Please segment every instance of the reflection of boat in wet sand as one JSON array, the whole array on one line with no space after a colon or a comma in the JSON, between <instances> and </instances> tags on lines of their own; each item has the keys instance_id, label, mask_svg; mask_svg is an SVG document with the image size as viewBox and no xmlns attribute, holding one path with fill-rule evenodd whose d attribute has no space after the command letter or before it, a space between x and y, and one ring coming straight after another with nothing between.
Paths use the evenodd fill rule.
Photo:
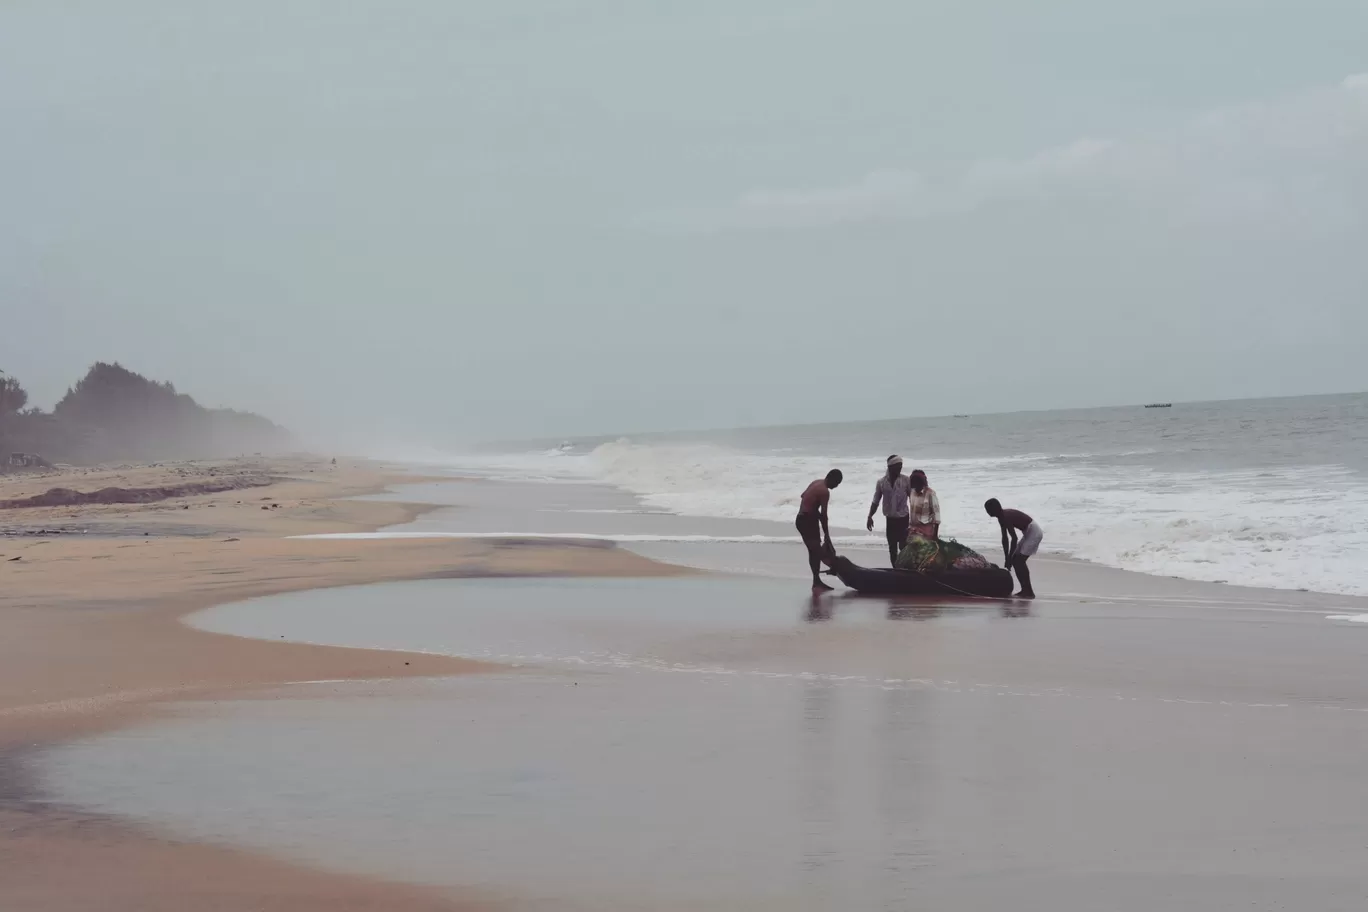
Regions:
<instances>
[{"instance_id":1,"label":"reflection of boat in wet sand","mask_svg":"<svg viewBox=\"0 0 1368 912\"><path fill-rule=\"evenodd\" d=\"M1009 598L1013 591L1013 578L1010 572L997 566L972 569L951 569L933 574L908 570L863 568L846 558L837 556L825 561L832 571L845 585L862 593L888 595L952 595L959 594L991 598Z\"/></svg>"}]
</instances>

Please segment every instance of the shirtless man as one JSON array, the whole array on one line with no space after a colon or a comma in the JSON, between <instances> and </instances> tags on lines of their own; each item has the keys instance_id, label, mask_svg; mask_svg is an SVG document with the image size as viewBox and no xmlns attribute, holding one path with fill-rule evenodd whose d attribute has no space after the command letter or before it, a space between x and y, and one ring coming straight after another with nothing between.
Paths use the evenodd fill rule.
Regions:
<instances>
[{"instance_id":1,"label":"shirtless man","mask_svg":"<svg viewBox=\"0 0 1368 912\"><path fill-rule=\"evenodd\" d=\"M1037 552L1043 538L1043 530L1030 516L1017 509L1004 509L997 499L993 498L984 503L986 512L998 520L1002 531L1002 542L1007 566L1015 571L1022 589L1016 596L1023 598L1035 598L1026 561ZM1022 533L1018 543L1017 531Z\"/></svg>"},{"instance_id":2,"label":"shirtless man","mask_svg":"<svg viewBox=\"0 0 1368 912\"><path fill-rule=\"evenodd\" d=\"M843 475L840 470L833 469L824 478L812 481L801 495L799 512L794 523L807 548L812 577L812 588L815 593L833 588L820 581L820 568L824 550L831 547L828 523L828 512L830 491L841 484Z\"/></svg>"}]
</instances>

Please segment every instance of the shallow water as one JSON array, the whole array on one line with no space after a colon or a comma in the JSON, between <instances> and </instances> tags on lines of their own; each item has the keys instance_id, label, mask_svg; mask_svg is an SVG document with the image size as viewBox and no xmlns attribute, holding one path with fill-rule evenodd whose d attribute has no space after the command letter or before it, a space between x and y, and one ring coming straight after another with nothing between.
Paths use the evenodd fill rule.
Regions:
<instances>
[{"instance_id":1,"label":"shallow water","mask_svg":"<svg viewBox=\"0 0 1368 912\"><path fill-rule=\"evenodd\" d=\"M815 605L785 581L716 579L435 581L294 594L214 609L195 619L200 626L243 634L503 657L522 669L429 682L305 685L284 699L224 704L217 710L51 751L41 768L53 797L156 823L180 834L259 846L323 864L454 887L476 885L511 897L519 907L570 909L1000 909L1004 907L1099 909L1361 908L1368 890L1361 854L1368 838L1368 780L1359 769L1368 741L1368 635L1313 614L1150 606L1144 610L1067 599L1022 610L828 597Z\"/></svg>"}]
</instances>

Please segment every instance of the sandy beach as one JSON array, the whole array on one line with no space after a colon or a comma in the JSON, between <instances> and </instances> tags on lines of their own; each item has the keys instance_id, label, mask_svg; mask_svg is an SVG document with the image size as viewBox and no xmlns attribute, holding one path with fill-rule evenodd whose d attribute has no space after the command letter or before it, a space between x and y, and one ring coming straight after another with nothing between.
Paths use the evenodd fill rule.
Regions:
<instances>
[{"instance_id":1,"label":"sandy beach","mask_svg":"<svg viewBox=\"0 0 1368 912\"><path fill-rule=\"evenodd\" d=\"M448 896L297 868L249 853L160 838L112 820L32 803L18 762L27 750L131 723L170 700L209 700L293 681L450 675L475 670L478 664L454 658L256 641L203 633L180 624L179 617L212 604L281 592L389 580L480 575L652 574L664 571L650 561L607 547L552 543L311 541L287 538L312 532L365 531L413 519L428 506L347 499L383 490L397 478L370 464L299 458L59 471L0 479L0 502L29 498L57 487L89 493L110 488L143 491L236 481L240 486L208 494L191 493L147 502L11 508L0 517L0 737L0 907L30 910L107 909L458 909Z\"/></svg>"},{"instance_id":2,"label":"sandy beach","mask_svg":"<svg viewBox=\"0 0 1368 912\"><path fill-rule=\"evenodd\" d=\"M1041 555L1036 602L808 596L800 551L781 523L672 517L611 486L391 474L371 464L303 459L140 468L62 479L73 490L225 487L146 502L8 509L4 541L0 689L0 904L23 909L915 909L992 910L1022 899L1060 909L1273 908L1361 909L1368 884L1355 865L1368 795L1354 760L1368 747L1367 630L1346 618L1368 614L1365 599L1154 577ZM871 566L887 558L876 535L846 552ZM50 479L20 479L3 499L29 498L53 486Z\"/></svg>"}]
</instances>

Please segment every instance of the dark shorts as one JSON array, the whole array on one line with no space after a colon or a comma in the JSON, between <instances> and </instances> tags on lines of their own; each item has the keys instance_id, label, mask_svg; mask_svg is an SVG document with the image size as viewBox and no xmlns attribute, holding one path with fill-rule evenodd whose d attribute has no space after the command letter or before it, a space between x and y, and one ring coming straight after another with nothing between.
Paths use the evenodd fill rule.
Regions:
<instances>
[{"instance_id":1,"label":"dark shorts","mask_svg":"<svg viewBox=\"0 0 1368 912\"><path fill-rule=\"evenodd\" d=\"M909 517L901 517L887 516L886 521L886 530L887 540L890 545L905 546L909 535L910 521Z\"/></svg>"},{"instance_id":2,"label":"dark shorts","mask_svg":"<svg viewBox=\"0 0 1368 912\"><path fill-rule=\"evenodd\" d=\"M819 548L821 544L820 527L819 517L814 513L798 513L795 522L795 526L806 544L811 548Z\"/></svg>"}]
</instances>

